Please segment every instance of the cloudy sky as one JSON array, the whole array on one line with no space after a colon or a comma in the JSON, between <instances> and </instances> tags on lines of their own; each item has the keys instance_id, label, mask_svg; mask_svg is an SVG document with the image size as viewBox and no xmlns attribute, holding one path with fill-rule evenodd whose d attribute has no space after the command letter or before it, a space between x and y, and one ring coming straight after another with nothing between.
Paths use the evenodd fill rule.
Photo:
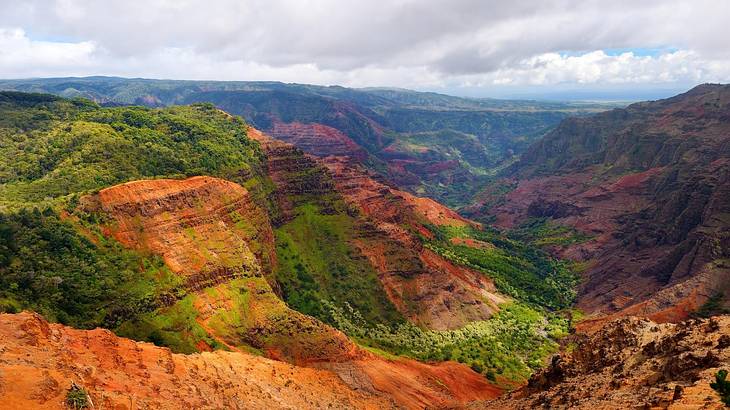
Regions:
<instances>
[{"instance_id":1,"label":"cloudy sky","mask_svg":"<svg viewBox=\"0 0 730 410\"><path fill-rule=\"evenodd\" d=\"M590 1L556 0L523 1L457 0L151 0L0 0L0 78L103 75L182 79L263 80L353 86L393 86L479 96L528 95L543 93L617 93L683 89L701 82L730 82L730 0L632 0Z\"/></svg>"}]
</instances>

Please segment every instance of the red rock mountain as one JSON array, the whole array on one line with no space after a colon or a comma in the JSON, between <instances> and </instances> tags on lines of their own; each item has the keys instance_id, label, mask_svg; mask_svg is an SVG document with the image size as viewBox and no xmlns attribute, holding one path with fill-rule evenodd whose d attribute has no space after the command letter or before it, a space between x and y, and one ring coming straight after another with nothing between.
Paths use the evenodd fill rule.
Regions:
<instances>
[{"instance_id":1,"label":"red rock mountain","mask_svg":"<svg viewBox=\"0 0 730 410\"><path fill-rule=\"evenodd\" d=\"M356 347L341 333L310 317L290 309L275 294L267 278L275 261L273 232L266 213L252 202L246 189L235 183L211 177L194 177L184 180L165 179L136 181L104 189L96 195L85 199L87 209L96 207L114 220L104 226L104 230L128 247L160 255L171 270L182 278L184 288L194 294L193 305L198 314L196 321L217 340L235 351L249 345L263 349L270 356L296 363L349 360L358 355ZM245 292L246 298L234 298L235 292Z\"/></svg>"},{"instance_id":2,"label":"red rock mountain","mask_svg":"<svg viewBox=\"0 0 730 410\"><path fill-rule=\"evenodd\" d=\"M589 313L608 315L641 315L660 321L678 321L686 318L712 297L721 298L726 308L730 303L730 169L730 86L707 84L670 99L635 104L585 118L569 118L529 150L501 183L508 193L492 187L484 192L481 203L470 208L466 213L476 217L490 215L500 227L514 228L531 218L546 218L555 223L573 228L591 239L552 248L558 255L583 262L586 267L578 305Z\"/></svg>"},{"instance_id":3,"label":"red rock mountain","mask_svg":"<svg viewBox=\"0 0 730 410\"><path fill-rule=\"evenodd\" d=\"M259 348L269 357L300 365L328 369L316 371L289 367L282 379L296 380L297 374L323 375L321 385L327 386L338 375L341 379L328 388L346 390L341 397L323 396L302 407L314 408L327 401L347 403L348 397L353 397L352 408L366 408L372 404L420 408L426 405L453 405L497 396L502 391L465 365L454 363L426 364L407 359L387 360L359 348L342 333L315 319L288 308L273 291L267 277L276 261L273 251L273 235L267 214L253 203L246 189L232 182L210 177L195 177L184 180L165 179L136 181L104 189L82 201L86 211L103 212L111 218L103 230L128 247L160 255L171 270L183 278L183 287L192 294L196 321L209 336L236 353L232 356L205 356L196 364L200 366L230 366L222 363L261 363L259 368L266 366L265 362L246 353L248 346ZM111 378L119 378L148 403L158 403L163 399L145 388L137 374L122 367L103 370L112 372ZM216 390L218 385L212 384L211 401L213 407L227 403L254 403L248 399L239 402L226 395L247 393L245 384L227 382L230 389ZM141 349L135 343L118 339L103 331L86 334L68 329L62 329L94 344L101 334L105 343L113 345L126 344L131 351ZM169 351L142 344L144 353L137 360L142 369L157 355L169 355ZM114 384L84 380L84 386L91 384L101 398L118 393ZM105 359L92 354L75 360L76 365L87 359L87 365L101 366ZM17 320L47 329L48 324L39 319L20 316ZM159 381L170 389L174 389L175 377ZM291 145L274 141L274 145L289 149ZM267 395L261 403L279 401ZM191 360L179 355L180 362ZM266 380L262 382L276 384L276 380ZM306 386L309 394L315 386ZM194 378L194 372L184 376Z\"/></svg>"}]
</instances>

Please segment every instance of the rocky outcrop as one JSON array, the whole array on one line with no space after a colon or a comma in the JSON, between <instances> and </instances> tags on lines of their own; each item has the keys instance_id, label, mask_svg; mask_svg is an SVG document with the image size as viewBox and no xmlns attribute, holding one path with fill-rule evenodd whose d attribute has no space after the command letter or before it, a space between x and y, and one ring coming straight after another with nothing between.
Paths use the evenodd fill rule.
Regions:
<instances>
[{"instance_id":1,"label":"rocky outcrop","mask_svg":"<svg viewBox=\"0 0 730 410\"><path fill-rule=\"evenodd\" d=\"M474 217L490 215L500 227L512 228L532 217L548 218L556 223L572 227L591 239L551 249L558 255L580 261L587 267L579 296L579 307L589 312L604 315L636 314L659 320L683 320L713 295L723 295L724 305L730 308L730 219L730 90L730 86L707 84L670 99L636 104L590 117L565 120L556 130L531 147L502 183L506 187L515 187L505 194L493 189L483 199L482 204L492 204L485 208L477 204L466 213Z\"/></svg>"},{"instance_id":2,"label":"rocky outcrop","mask_svg":"<svg viewBox=\"0 0 730 410\"><path fill-rule=\"evenodd\" d=\"M279 140L292 144L305 152L319 157L336 156L348 156L362 162L368 158L367 152L361 147L340 131L331 127L317 123L305 124L299 122L285 123L277 121L273 123L269 132L271 136Z\"/></svg>"},{"instance_id":3,"label":"rocky outcrop","mask_svg":"<svg viewBox=\"0 0 730 410\"><path fill-rule=\"evenodd\" d=\"M676 324L657 324L648 320L631 317L613 321L594 334L574 336L570 352L555 356L548 367L532 376L528 385L495 402L484 403L474 408L503 409L533 409L537 408L594 409L650 408L663 409L724 409L718 395L709 387L719 369L730 366L730 316L718 316L710 319L689 321Z\"/></svg>"},{"instance_id":4,"label":"rocky outcrop","mask_svg":"<svg viewBox=\"0 0 730 410\"><path fill-rule=\"evenodd\" d=\"M100 211L114 219L115 223L107 225L107 232L126 246L153 252L162 255L166 264L176 273L185 278L187 288L195 290L226 282L235 277L260 276L266 271L270 271L275 261L273 233L266 213L254 204L246 189L235 183L211 177L194 177L182 181L165 179L136 181L101 190L96 197L87 200L87 205L97 201Z\"/></svg>"}]
</instances>

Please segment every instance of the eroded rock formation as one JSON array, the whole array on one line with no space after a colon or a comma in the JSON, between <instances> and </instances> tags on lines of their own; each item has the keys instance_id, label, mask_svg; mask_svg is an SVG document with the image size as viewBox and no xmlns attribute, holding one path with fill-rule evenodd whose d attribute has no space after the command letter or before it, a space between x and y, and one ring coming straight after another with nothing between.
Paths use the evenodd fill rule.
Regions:
<instances>
[{"instance_id":1,"label":"eroded rock formation","mask_svg":"<svg viewBox=\"0 0 730 410\"><path fill-rule=\"evenodd\" d=\"M0 403L6 409L63 409L67 391L73 381L83 387L89 394L96 408L131 409L147 408L164 409L196 408L259 409L271 408L294 409L317 409L326 408L359 409L422 408L427 405L441 407L462 406L470 401L494 398L502 392L465 366L453 363L430 365L409 360L389 361L370 355L345 363L330 363L331 370L301 367L245 353L219 351L188 355L170 353L169 349L118 337L106 329L78 330L55 324L50 324L37 314L24 312L20 314L0 314Z\"/></svg>"},{"instance_id":2,"label":"eroded rock formation","mask_svg":"<svg viewBox=\"0 0 730 410\"><path fill-rule=\"evenodd\" d=\"M676 324L660 324L634 317L620 319L609 323L591 336L579 335L573 338L570 352L555 356L549 366L532 377L526 386L499 400L473 407L491 409L534 409L538 408L595 409L645 408L658 409L720 409L725 408L710 385L719 369L730 367L730 316L725 315L703 320L692 320Z\"/></svg>"},{"instance_id":3,"label":"eroded rock formation","mask_svg":"<svg viewBox=\"0 0 730 410\"><path fill-rule=\"evenodd\" d=\"M34 408L63 409L67 390L73 380L87 390L96 408L130 409L147 408L171 409L190 408L229 408L234 409L267 408L326 408L332 406L344 408L394 408L396 404L386 398L351 389L336 375L328 371L298 367L285 363L241 353L218 351L191 355L173 354L168 349L120 338L106 330L81 331L46 322L37 314L0 315L0 334L3 340L0 361L2 376L1 403L6 409Z\"/></svg>"}]
</instances>

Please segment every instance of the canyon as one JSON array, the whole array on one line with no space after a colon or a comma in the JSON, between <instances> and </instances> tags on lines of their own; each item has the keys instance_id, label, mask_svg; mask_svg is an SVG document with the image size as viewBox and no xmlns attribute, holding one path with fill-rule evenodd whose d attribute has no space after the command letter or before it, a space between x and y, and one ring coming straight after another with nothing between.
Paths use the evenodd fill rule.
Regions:
<instances>
[{"instance_id":1,"label":"canyon","mask_svg":"<svg viewBox=\"0 0 730 410\"><path fill-rule=\"evenodd\" d=\"M422 224L463 226L471 223L449 209L430 199L418 198L377 181L377 177L348 157L330 156L325 159L307 156L292 145L274 139L255 129L249 129L249 135L261 143L269 159L269 171L278 187L279 197L287 197L297 190L296 184L282 176L284 168L291 173L293 158L311 168L320 167L321 178L332 182L328 188L336 191L363 216L357 219L357 237L353 239L354 245L378 272L378 276L389 299L401 314L415 322L434 329L446 329L459 327L474 320L487 319L498 309L497 305L507 300L498 293L493 283L479 273L455 265L442 257L423 247L413 232L431 234ZM323 183L305 185L308 194L317 193Z\"/></svg>"},{"instance_id":2,"label":"canyon","mask_svg":"<svg viewBox=\"0 0 730 410\"><path fill-rule=\"evenodd\" d=\"M464 212L474 218L490 217L497 226L515 228L528 221L541 218L551 224L570 227L574 239L565 234L550 245L554 254L581 262L585 268L578 301L579 308L597 315L580 326L595 329L608 319L629 315L637 315L664 322L685 320L711 298L722 299L720 311L730 305L730 267L728 260L730 246L727 216L730 208L730 152L727 145L730 132L730 88L726 85L700 85L684 94L669 99L635 104L591 117L567 120L529 149L504 178L485 190L482 200Z\"/></svg>"},{"instance_id":3,"label":"canyon","mask_svg":"<svg viewBox=\"0 0 730 410\"><path fill-rule=\"evenodd\" d=\"M393 181L400 188L451 205L466 205L492 172L511 163L545 132L570 115L585 115L610 108L613 104L552 102L463 98L401 89L327 87L274 82L216 81L185 81L90 77L28 80L0 80L0 89L55 94L69 98L82 97L108 106L131 105L157 107L208 102L229 113L243 117L249 124L277 138L294 144L306 152L317 156L346 155Z\"/></svg>"},{"instance_id":4,"label":"canyon","mask_svg":"<svg viewBox=\"0 0 730 410\"><path fill-rule=\"evenodd\" d=\"M5 244L0 250L0 337L0 402L15 408L62 408L71 384L81 385L96 407L123 408L612 408L640 405L646 408L721 408L710 382L730 360L729 301L730 87L706 84L677 97L602 112L568 118L539 140L545 118L525 120L536 141L494 161L477 156L467 160L490 164L490 179L464 174L464 159L452 162L413 142L443 136L437 145L455 141L440 128L419 128L422 118L475 123L493 115L489 103L384 90L350 93L347 89L251 84L247 90L187 89L167 101L153 96L154 87L138 101L156 107L184 101L195 104L165 108L101 107L91 101L0 91L0 150L19 165L0 162L0 233ZM457 212L435 200L444 193L423 188L435 182L458 185L465 180L480 190L474 200ZM463 153L481 150L467 131L454 129ZM571 106L545 106L547 116L562 116ZM423 113L425 105L453 109L448 113ZM231 113L253 118L262 132ZM110 96L94 94L96 101L114 102Z\"/></svg>"}]
</instances>

